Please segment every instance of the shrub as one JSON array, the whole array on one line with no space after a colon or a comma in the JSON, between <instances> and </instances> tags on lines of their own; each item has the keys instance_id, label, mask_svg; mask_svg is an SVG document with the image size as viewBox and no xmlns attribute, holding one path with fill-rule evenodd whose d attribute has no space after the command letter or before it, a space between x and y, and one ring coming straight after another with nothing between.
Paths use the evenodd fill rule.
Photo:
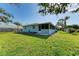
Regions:
<instances>
[{"instance_id":1,"label":"shrub","mask_svg":"<svg viewBox=\"0 0 79 59\"><path fill-rule=\"evenodd\" d=\"M79 29L78 29L75 31L79 33Z\"/></svg>"},{"instance_id":2,"label":"shrub","mask_svg":"<svg viewBox=\"0 0 79 59\"><path fill-rule=\"evenodd\" d=\"M68 25L67 28L70 28L79 29L79 25Z\"/></svg>"},{"instance_id":3,"label":"shrub","mask_svg":"<svg viewBox=\"0 0 79 59\"><path fill-rule=\"evenodd\" d=\"M73 28L69 28L68 31L70 33L74 33L76 30Z\"/></svg>"}]
</instances>

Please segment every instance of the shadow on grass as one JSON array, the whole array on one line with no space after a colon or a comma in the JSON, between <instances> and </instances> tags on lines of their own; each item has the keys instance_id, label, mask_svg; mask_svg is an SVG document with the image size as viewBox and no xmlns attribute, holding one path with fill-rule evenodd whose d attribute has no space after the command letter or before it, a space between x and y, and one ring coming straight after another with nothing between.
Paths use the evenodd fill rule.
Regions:
<instances>
[{"instance_id":1,"label":"shadow on grass","mask_svg":"<svg viewBox=\"0 0 79 59\"><path fill-rule=\"evenodd\" d=\"M28 35L26 36L36 37L42 39L47 39L52 35L38 35L34 33L17 33L17 34ZM52 34L53 36L56 32Z\"/></svg>"},{"instance_id":2,"label":"shadow on grass","mask_svg":"<svg viewBox=\"0 0 79 59\"><path fill-rule=\"evenodd\" d=\"M42 39L48 39L49 35L40 35L28 33L17 33L17 34L28 35L26 36L36 37Z\"/></svg>"}]
</instances>

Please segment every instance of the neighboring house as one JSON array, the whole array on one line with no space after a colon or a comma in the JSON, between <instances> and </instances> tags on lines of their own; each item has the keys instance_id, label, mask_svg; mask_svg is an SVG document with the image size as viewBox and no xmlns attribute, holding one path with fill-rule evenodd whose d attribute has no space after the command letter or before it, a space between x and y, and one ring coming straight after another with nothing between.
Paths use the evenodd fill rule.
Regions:
<instances>
[{"instance_id":1,"label":"neighboring house","mask_svg":"<svg viewBox=\"0 0 79 59\"><path fill-rule=\"evenodd\" d=\"M45 22L47 23L37 23L24 26L24 29L22 31L25 33L30 33L42 35L50 35L56 32L56 29L54 25L50 22Z\"/></svg>"},{"instance_id":2,"label":"neighboring house","mask_svg":"<svg viewBox=\"0 0 79 59\"><path fill-rule=\"evenodd\" d=\"M8 32L17 31L17 25L14 24L10 22L4 23L5 22L0 22L0 32ZM22 28L23 27L19 27L19 32Z\"/></svg>"}]
</instances>

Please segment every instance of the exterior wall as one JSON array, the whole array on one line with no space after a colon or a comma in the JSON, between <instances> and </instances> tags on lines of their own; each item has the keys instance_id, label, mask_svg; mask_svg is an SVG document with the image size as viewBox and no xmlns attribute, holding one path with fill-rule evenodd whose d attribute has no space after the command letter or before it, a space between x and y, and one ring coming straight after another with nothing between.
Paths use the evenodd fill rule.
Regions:
<instances>
[{"instance_id":1,"label":"exterior wall","mask_svg":"<svg viewBox=\"0 0 79 59\"><path fill-rule=\"evenodd\" d=\"M41 31L38 31L38 34L43 35L50 35L56 31L55 29L41 29Z\"/></svg>"},{"instance_id":2,"label":"exterior wall","mask_svg":"<svg viewBox=\"0 0 79 59\"><path fill-rule=\"evenodd\" d=\"M33 28L33 26L31 26L27 26L24 30L23 28L23 32L38 32L38 26L36 25L34 26L36 28Z\"/></svg>"},{"instance_id":3,"label":"exterior wall","mask_svg":"<svg viewBox=\"0 0 79 59\"><path fill-rule=\"evenodd\" d=\"M49 34L49 30L47 29L41 29L41 31L38 31L38 34L43 35L48 35Z\"/></svg>"},{"instance_id":4,"label":"exterior wall","mask_svg":"<svg viewBox=\"0 0 79 59\"><path fill-rule=\"evenodd\" d=\"M27 26L27 27L22 30L22 32L33 33L35 33L41 35L50 35L56 31L56 29L41 29L41 31L39 31L39 26L37 25L33 25L33 26ZM34 26L35 27L35 28L32 27Z\"/></svg>"},{"instance_id":5,"label":"exterior wall","mask_svg":"<svg viewBox=\"0 0 79 59\"><path fill-rule=\"evenodd\" d=\"M28 27L22 31L25 32L29 32L27 33L34 32L35 32L40 35L50 35L56 31L55 29L41 29L41 30L40 32L38 26L35 26L35 29L32 29L32 27Z\"/></svg>"},{"instance_id":6,"label":"exterior wall","mask_svg":"<svg viewBox=\"0 0 79 59\"><path fill-rule=\"evenodd\" d=\"M49 29L49 35L50 35L56 32L56 29Z\"/></svg>"}]
</instances>

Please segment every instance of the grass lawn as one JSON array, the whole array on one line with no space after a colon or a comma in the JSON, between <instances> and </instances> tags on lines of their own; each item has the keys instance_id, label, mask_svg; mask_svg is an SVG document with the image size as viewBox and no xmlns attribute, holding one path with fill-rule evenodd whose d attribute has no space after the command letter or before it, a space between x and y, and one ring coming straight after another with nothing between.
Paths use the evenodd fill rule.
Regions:
<instances>
[{"instance_id":1,"label":"grass lawn","mask_svg":"<svg viewBox=\"0 0 79 59\"><path fill-rule=\"evenodd\" d=\"M32 56L30 55L34 56L38 56L41 55L41 56L45 55L43 56L47 55L52 56L50 55L55 56L60 56L61 54L61 56L65 55L72 56L70 55L76 56L74 55L79 55L79 33L75 34L71 34L59 31L60 32L58 32L55 34L48 37L49 36L44 36L32 35L28 35L18 34L11 32L0 32L0 55L3 56L1 55L5 56L9 55L7 56L17 56L15 55L21 56L19 55L23 56L21 55L26 56Z\"/></svg>"}]
</instances>

